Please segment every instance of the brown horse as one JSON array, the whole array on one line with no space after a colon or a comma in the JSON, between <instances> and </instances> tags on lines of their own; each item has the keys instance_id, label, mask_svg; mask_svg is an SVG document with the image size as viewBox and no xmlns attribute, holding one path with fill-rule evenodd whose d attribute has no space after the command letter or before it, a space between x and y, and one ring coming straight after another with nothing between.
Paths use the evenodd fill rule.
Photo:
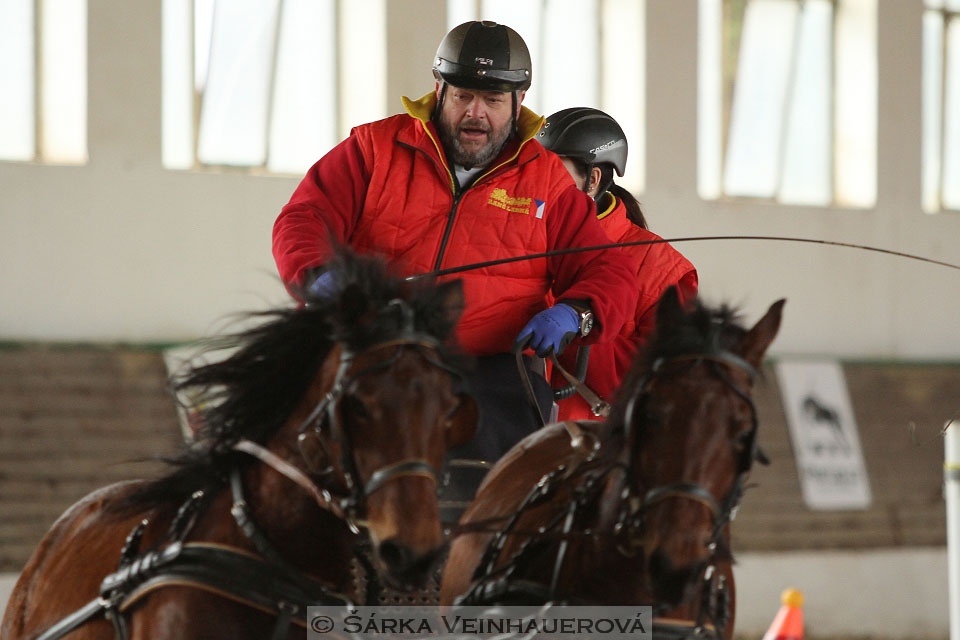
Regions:
<instances>
[{"instance_id":1,"label":"brown horse","mask_svg":"<svg viewBox=\"0 0 960 640\"><path fill-rule=\"evenodd\" d=\"M732 635L735 605L728 525L739 502L751 464L764 458L757 448L757 420L750 394L764 354L778 331L784 301L777 302L750 331L739 327L729 309L710 310L698 302L689 310L682 309L673 288L660 301L656 331L621 388L620 396L607 423L567 423L552 425L520 442L491 470L461 522L443 574L441 605L546 604L654 605L656 637L685 637L688 633Z\"/></svg>"},{"instance_id":2,"label":"brown horse","mask_svg":"<svg viewBox=\"0 0 960 640\"><path fill-rule=\"evenodd\" d=\"M304 624L306 605L347 603L354 581L351 558L358 557L391 588L407 588L424 583L446 541L438 518L435 474L448 448L471 438L477 417L474 400L460 392L459 364L446 345L464 304L459 282L418 286L387 276L380 262L344 255L336 266L341 290L330 299L308 299L306 306L263 313L257 326L235 336L238 349L226 360L189 369L177 388L206 390L200 444L174 459L176 469L162 479L115 484L84 497L57 520L23 570L3 619L2 638L140 638L284 638L305 633L289 622Z\"/></svg>"}]
</instances>

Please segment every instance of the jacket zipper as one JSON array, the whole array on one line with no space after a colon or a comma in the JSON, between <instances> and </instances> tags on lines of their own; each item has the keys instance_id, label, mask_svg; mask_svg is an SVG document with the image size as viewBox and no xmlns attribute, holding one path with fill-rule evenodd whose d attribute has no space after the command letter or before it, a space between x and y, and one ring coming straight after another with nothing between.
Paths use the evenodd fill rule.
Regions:
<instances>
[{"instance_id":1,"label":"jacket zipper","mask_svg":"<svg viewBox=\"0 0 960 640\"><path fill-rule=\"evenodd\" d=\"M433 269L436 271L440 270L445 251L455 218L457 207L466 190L466 188L459 193L455 195L452 207L448 215L448 219L435 264Z\"/></svg>"},{"instance_id":2,"label":"jacket zipper","mask_svg":"<svg viewBox=\"0 0 960 640\"><path fill-rule=\"evenodd\" d=\"M447 245L455 219L458 205L466 191L490 177L500 169L508 164L519 155L520 147L513 156L477 178L470 187L463 189L458 193L454 192L454 198L452 206L448 214L448 219L434 266L435 271L440 270ZM456 184L449 168L441 167L434 158L424 151L415 146L402 142L396 142L401 146L423 154L430 159L441 175L446 175L450 181L452 187ZM539 154L517 166L518 169L537 158Z\"/></svg>"},{"instance_id":3,"label":"jacket zipper","mask_svg":"<svg viewBox=\"0 0 960 640\"><path fill-rule=\"evenodd\" d=\"M510 161L508 160L485 174L481 176L468 187L462 190L459 194L455 195L453 205L448 216L448 220L441 244L437 259L434 266L434 271L440 271L441 265L455 218L456 210L459 203L466 191L479 185L488 178L495 174L497 170L506 165ZM540 154L518 166L518 169L527 163L535 159Z\"/></svg>"},{"instance_id":4,"label":"jacket zipper","mask_svg":"<svg viewBox=\"0 0 960 640\"><path fill-rule=\"evenodd\" d=\"M434 268L434 270L439 270L455 217L456 209L465 189L458 194L454 190L454 181L452 175L449 170L443 167L429 154L415 146L402 142L396 142L401 146L422 154L430 160L437 169L441 176L445 176L449 179L453 196L453 204L448 214L448 218L444 233L442 237L440 246Z\"/></svg>"}]
</instances>

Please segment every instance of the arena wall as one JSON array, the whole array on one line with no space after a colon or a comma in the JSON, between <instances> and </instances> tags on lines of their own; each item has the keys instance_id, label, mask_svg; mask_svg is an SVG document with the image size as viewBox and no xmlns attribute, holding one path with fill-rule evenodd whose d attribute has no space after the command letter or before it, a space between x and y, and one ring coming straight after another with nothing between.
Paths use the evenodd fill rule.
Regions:
<instances>
[{"instance_id":1,"label":"arena wall","mask_svg":"<svg viewBox=\"0 0 960 640\"><path fill-rule=\"evenodd\" d=\"M161 3L89 2L88 163L80 167L0 162L0 340L8 345L0 353L0 573L0 594L56 515L85 492L113 480L156 472L155 466L122 462L169 451L180 437L159 351L129 344L182 342L215 332L229 314L288 302L269 253L272 222L300 177L256 175L234 170L170 171L161 165ZM885 637L947 636L940 428L957 414L960 350L955 327L960 308L957 271L849 249L754 242L706 242L676 245L698 266L704 298L738 304L752 321L776 298L788 298L783 328L769 355L843 358L873 492L873 505L861 512L809 512L803 504L780 400L772 372L758 393L763 444L774 464L757 470L733 531L740 560L740 631L757 635L776 612L778 590L791 585L807 589L807 622L817 633ZM960 264L960 216L922 213L920 180L922 0L878 0L878 110L877 203L870 209L802 207L744 200L702 201L697 192L697 0L646 0L647 123L645 192L638 194L654 230L666 237L739 234L806 237L872 245ZM444 0L389 0L387 113L400 110L399 94L419 96L433 86L428 64L445 29Z\"/></svg>"},{"instance_id":2,"label":"arena wall","mask_svg":"<svg viewBox=\"0 0 960 640\"><path fill-rule=\"evenodd\" d=\"M55 166L36 163L0 163L0 297L0 340L179 341L207 334L225 315L277 303L287 298L276 277L270 247L272 222L298 183L299 176L252 175L240 170L170 171L161 163L161 3L136 4L115 1L89 2L88 163L83 166ZM869 209L786 206L751 200L704 201L697 192L697 0L650 0L646 3L647 95L646 188L639 196L653 229L665 237L752 235L806 237L877 246L960 264L960 217L951 213L929 215L922 212L920 183L922 0L878 0L878 157L876 206ZM699 269L703 293L712 302L731 301L755 317L780 296L789 299L782 333L773 347L773 354L813 354L849 358L960 360L954 320L960 313L957 270L838 247L747 241L714 241L677 245ZM433 48L444 30L444 0L390 0L387 114L400 111L399 93L418 97L434 86L429 70Z\"/></svg>"}]
</instances>

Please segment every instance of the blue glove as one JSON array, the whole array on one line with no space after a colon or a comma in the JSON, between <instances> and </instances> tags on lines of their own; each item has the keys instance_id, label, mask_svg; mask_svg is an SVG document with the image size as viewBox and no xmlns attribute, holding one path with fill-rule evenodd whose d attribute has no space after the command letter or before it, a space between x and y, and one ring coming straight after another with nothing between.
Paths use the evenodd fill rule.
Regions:
<instances>
[{"instance_id":1,"label":"blue glove","mask_svg":"<svg viewBox=\"0 0 960 640\"><path fill-rule=\"evenodd\" d=\"M552 353L559 355L568 344L578 335L580 326L580 318L578 313L570 306L560 303L535 315L519 333L514 345L515 350L529 347L534 350L539 357L547 357Z\"/></svg>"},{"instance_id":2,"label":"blue glove","mask_svg":"<svg viewBox=\"0 0 960 640\"><path fill-rule=\"evenodd\" d=\"M336 293L339 286L338 279L333 271L328 270L324 272L317 277L307 286L306 290L310 297L324 299L332 298Z\"/></svg>"}]
</instances>

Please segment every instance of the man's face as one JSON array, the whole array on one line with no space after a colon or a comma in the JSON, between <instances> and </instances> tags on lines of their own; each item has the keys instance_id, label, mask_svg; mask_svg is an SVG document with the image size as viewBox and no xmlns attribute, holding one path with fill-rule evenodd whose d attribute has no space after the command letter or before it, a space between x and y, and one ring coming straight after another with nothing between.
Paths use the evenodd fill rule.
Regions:
<instances>
[{"instance_id":1,"label":"man's face","mask_svg":"<svg viewBox=\"0 0 960 640\"><path fill-rule=\"evenodd\" d=\"M444 147L451 155L454 163L465 167L484 166L493 160L511 134L512 116L512 100L509 92L471 90L448 85L442 107L438 128ZM521 92L518 103L523 99L525 92ZM439 83L437 90L439 99Z\"/></svg>"}]
</instances>

